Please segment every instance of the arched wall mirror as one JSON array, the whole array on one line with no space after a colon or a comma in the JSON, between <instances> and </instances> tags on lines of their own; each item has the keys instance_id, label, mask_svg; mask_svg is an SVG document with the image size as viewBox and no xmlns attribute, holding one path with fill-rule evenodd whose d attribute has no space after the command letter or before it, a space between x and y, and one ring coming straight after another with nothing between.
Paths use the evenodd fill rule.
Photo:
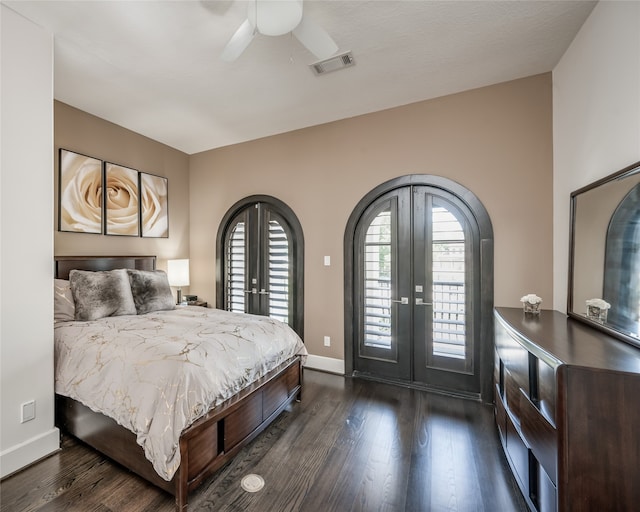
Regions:
<instances>
[{"instance_id":1,"label":"arched wall mirror","mask_svg":"<svg viewBox=\"0 0 640 512\"><path fill-rule=\"evenodd\" d=\"M571 194L571 226L568 301L568 315L611 334L640 348L640 161Z\"/></svg>"}]
</instances>

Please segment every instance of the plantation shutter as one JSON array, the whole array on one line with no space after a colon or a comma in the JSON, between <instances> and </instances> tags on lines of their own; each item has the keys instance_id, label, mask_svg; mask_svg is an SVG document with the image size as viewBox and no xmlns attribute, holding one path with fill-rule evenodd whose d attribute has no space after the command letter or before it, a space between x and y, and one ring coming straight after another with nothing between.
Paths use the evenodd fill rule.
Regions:
<instances>
[{"instance_id":1,"label":"plantation shutter","mask_svg":"<svg viewBox=\"0 0 640 512\"><path fill-rule=\"evenodd\" d=\"M269 299L269 317L288 323L289 319L289 292L290 254L289 241L286 232L280 222L271 216L268 227L268 267Z\"/></svg>"},{"instance_id":2,"label":"plantation shutter","mask_svg":"<svg viewBox=\"0 0 640 512\"><path fill-rule=\"evenodd\" d=\"M246 312L245 290L246 288L246 265L247 261L246 254L247 249L246 230L246 223L243 221L239 221L232 227L227 246L227 273L226 278L227 288L226 292L227 298L227 310L242 313Z\"/></svg>"}]
</instances>

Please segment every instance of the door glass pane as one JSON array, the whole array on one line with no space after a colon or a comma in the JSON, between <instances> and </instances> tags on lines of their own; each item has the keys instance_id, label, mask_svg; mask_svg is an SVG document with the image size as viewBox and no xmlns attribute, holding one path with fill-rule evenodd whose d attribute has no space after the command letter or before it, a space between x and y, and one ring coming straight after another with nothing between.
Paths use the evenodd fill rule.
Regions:
<instances>
[{"instance_id":1,"label":"door glass pane","mask_svg":"<svg viewBox=\"0 0 640 512\"><path fill-rule=\"evenodd\" d=\"M465 236L463 228L460 223L452 213L442 206L434 205L432 209L432 246L433 308L433 355L459 359L466 359L466 352L465 269Z\"/></svg>"},{"instance_id":2,"label":"door glass pane","mask_svg":"<svg viewBox=\"0 0 640 512\"><path fill-rule=\"evenodd\" d=\"M289 319L289 242L285 231L278 221L271 219L269 222L268 241L269 251L268 273L269 293L269 316L287 323Z\"/></svg>"},{"instance_id":3,"label":"door glass pane","mask_svg":"<svg viewBox=\"0 0 640 512\"><path fill-rule=\"evenodd\" d=\"M245 313L245 269L246 231L244 222L238 222L233 228L229 238L227 258L227 309L231 311Z\"/></svg>"},{"instance_id":4,"label":"door glass pane","mask_svg":"<svg viewBox=\"0 0 640 512\"><path fill-rule=\"evenodd\" d=\"M373 220L366 231L364 253L364 346L387 349L391 349L391 270L392 266L391 255L391 209L384 209Z\"/></svg>"}]
</instances>

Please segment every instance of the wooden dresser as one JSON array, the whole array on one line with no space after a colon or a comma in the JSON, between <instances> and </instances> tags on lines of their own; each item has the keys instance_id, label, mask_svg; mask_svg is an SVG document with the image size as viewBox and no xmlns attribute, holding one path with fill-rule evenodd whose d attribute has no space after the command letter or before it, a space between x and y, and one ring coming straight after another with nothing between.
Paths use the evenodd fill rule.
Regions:
<instances>
[{"instance_id":1,"label":"wooden dresser","mask_svg":"<svg viewBox=\"0 0 640 512\"><path fill-rule=\"evenodd\" d=\"M521 308L496 308L495 313L495 416L501 440L508 462L530 508L541 512L554 511L623 511L640 510L640 350L554 311L543 310L539 316L525 315Z\"/></svg>"}]
</instances>

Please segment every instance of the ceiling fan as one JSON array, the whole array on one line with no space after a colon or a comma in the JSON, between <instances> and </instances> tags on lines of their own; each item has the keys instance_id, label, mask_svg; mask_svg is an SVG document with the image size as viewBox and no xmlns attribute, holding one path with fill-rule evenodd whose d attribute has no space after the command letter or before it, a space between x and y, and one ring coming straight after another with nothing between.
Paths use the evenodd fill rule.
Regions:
<instances>
[{"instance_id":1,"label":"ceiling fan","mask_svg":"<svg viewBox=\"0 0 640 512\"><path fill-rule=\"evenodd\" d=\"M229 62L236 60L244 51L258 33L269 36L277 36L286 34L291 32L305 47L319 59L325 59L337 52L338 46L324 29L307 16L303 16L303 0L252 0L248 5L248 11L247 18L237 30L226 45L221 55L222 59Z\"/></svg>"}]
</instances>

